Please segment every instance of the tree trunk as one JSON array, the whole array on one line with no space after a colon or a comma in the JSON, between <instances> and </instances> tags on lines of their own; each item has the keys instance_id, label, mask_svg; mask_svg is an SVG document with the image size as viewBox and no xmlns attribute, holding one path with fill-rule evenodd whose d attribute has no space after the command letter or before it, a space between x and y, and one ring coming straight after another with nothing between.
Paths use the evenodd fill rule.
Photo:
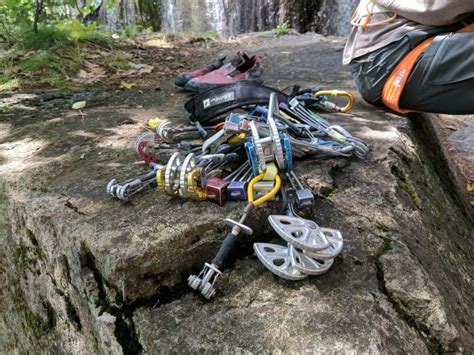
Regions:
<instances>
[{"instance_id":1,"label":"tree trunk","mask_svg":"<svg viewBox=\"0 0 474 355\"><path fill-rule=\"evenodd\" d=\"M33 30L36 34L38 31L38 23L40 19L40 17L43 11L44 5L44 0L36 0L36 7L33 26Z\"/></svg>"}]
</instances>

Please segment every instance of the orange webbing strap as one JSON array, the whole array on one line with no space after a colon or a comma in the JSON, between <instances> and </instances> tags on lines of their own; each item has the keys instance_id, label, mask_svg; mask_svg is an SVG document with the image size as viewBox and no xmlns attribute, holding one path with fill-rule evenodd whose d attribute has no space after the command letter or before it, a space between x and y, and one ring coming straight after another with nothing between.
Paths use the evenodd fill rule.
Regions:
<instances>
[{"instance_id":1,"label":"orange webbing strap","mask_svg":"<svg viewBox=\"0 0 474 355\"><path fill-rule=\"evenodd\" d=\"M411 72L417 60L423 52L433 41L434 37L432 37L424 41L408 53L400 62L391 73L389 77L384 85L382 93L382 100L385 105L386 106L396 112L401 113L416 112L413 110L404 110L399 107L399 101L404 88ZM470 24L457 32L474 32L474 24Z\"/></svg>"},{"instance_id":2,"label":"orange webbing strap","mask_svg":"<svg viewBox=\"0 0 474 355\"><path fill-rule=\"evenodd\" d=\"M386 106L396 112L403 113L414 112L411 110L404 110L399 107L399 101L405 85L412 70L417 60L423 52L433 41L434 37L432 37L424 41L412 50L402 59L391 73L383 87L382 96L382 100L385 105Z\"/></svg>"}]
</instances>

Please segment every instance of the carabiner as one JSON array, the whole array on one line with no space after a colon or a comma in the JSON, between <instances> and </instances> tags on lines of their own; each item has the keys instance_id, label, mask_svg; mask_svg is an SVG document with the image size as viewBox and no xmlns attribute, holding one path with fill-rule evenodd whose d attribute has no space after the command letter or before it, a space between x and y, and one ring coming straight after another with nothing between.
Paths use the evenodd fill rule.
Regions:
<instances>
[{"instance_id":1,"label":"carabiner","mask_svg":"<svg viewBox=\"0 0 474 355\"><path fill-rule=\"evenodd\" d=\"M262 173L252 179L249 183L247 192L248 198L248 202L253 204L255 208L262 204L271 199L277 194L280 189L281 183L281 179L278 174L275 177L275 184L271 191L268 192L268 193L254 201L254 196L253 192L254 186L255 184L263 179L266 173Z\"/></svg>"},{"instance_id":2,"label":"carabiner","mask_svg":"<svg viewBox=\"0 0 474 355\"><path fill-rule=\"evenodd\" d=\"M321 90L323 91L319 91L314 94L315 97L324 96L326 95L338 97L346 97L348 100L348 102L343 108L336 106L338 111L344 113L348 112L353 106L354 102L354 98L352 94L350 92L339 90Z\"/></svg>"}]
</instances>

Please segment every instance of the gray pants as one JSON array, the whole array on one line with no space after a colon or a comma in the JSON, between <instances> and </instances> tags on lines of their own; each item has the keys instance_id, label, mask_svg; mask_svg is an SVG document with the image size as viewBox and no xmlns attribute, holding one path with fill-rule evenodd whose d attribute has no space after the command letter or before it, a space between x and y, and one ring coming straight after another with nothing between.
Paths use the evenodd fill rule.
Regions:
<instances>
[{"instance_id":1,"label":"gray pants","mask_svg":"<svg viewBox=\"0 0 474 355\"><path fill-rule=\"evenodd\" d=\"M403 57L426 38L436 35L435 39L419 58L410 75L402 94L399 104L400 108L428 112L452 114L474 114L474 32L462 33L449 32L443 29L433 29L433 32L415 31L408 34L400 40L359 58L352 60L350 64L352 74L358 88L365 100L372 104L379 106L383 105L381 97L383 87L388 77L394 68Z\"/></svg>"}]
</instances>

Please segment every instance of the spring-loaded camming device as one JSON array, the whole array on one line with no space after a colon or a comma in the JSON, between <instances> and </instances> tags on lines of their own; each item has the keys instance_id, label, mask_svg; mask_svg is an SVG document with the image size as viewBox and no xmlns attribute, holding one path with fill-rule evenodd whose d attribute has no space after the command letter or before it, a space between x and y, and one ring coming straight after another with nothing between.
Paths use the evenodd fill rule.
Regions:
<instances>
[{"instance_id":1,"label":"spring-loaded camming device","mask_svg":"<svg viewBox=\"0 0 474 355\"><path fill-rule=\"evenodd\" d=\"M253 233L252 229L244 224L249 215L255 207L259 206L275 196L280 188L281 181L278 175L275 176L274 188L264 196L254 200L254 185L259 181L263 179L265 174L263 173L251 179L248 188L248 202L239 221L235 221L231 219L226 219L225 224L232 227L231 231L224 240L218 252L211 263L206 263L203 269L199 275L190 275L188 279L188 285L194 289L199 290L204 297L208 299L212 298L216 292L216 282L218 278L222 273L220 270L235 244L240 233L251 234Z\"/></svg>"},{"instance_id":2,"label":"spring-loaded camming device","mask_svg":"<svg viewBox=\"0 0 474 355\"><path fill-rule=\"evenodd\" d=\"M119 199L125 202L129 201L131 196L138 193L146 188L153 186L155 182L154 178L157 170L161 169L164 166L154 163L150 163L151 171L146 174L136 177L128 179L121 183L118 183L116 179L110 180L106 187L106 192L110 195Z\"/></svg>"}]
</instances>

